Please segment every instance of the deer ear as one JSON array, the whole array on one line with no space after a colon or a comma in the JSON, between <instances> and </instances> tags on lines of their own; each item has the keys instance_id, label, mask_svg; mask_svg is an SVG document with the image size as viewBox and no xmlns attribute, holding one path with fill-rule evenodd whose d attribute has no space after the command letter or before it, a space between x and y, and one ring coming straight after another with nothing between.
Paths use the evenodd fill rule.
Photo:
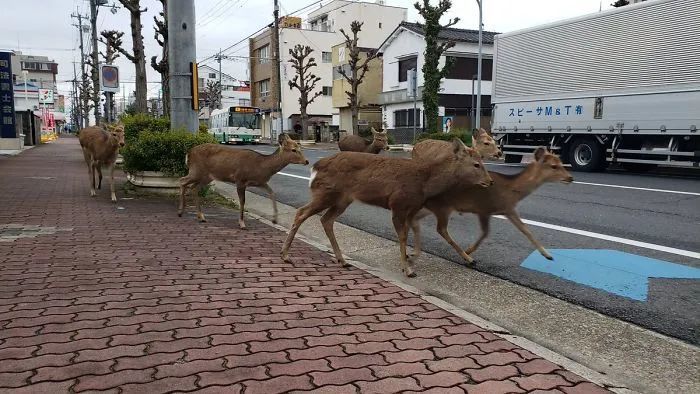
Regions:
<instances>
[{"instance_id":1,"label":"deer ear","mask_svg":"<svg viewBox=\"0 0 700 394\"><path fill-rule=\"evenodd\" d=\"M546 151L547 150L543 147L539 147L535 150L534 154L535 160L538 161L542 161L543 157L544 158Z\"/></svg>"},{"instance_id":2,"label":"deer ear","mask_svg":"<svg viewBox=\"0 0 700 394\"><path fill-rule=\"evenodd\" d=\"M373 135L379 134L378 133L374 127L373 128L372 126L371 131Z\"/></svg>"},{"instance_id":3,"label":"deer ear","mask_svg":"<svg viewBox=\"0 0 700 394\"><path fill-rule=\"evenodd\" d=\"M455 154L461 152L459 151L464 151L466 150L466 146L464 144L460 139L456 138L455 137L452 141L453 151Z\"/></svg>"}]
</instances>

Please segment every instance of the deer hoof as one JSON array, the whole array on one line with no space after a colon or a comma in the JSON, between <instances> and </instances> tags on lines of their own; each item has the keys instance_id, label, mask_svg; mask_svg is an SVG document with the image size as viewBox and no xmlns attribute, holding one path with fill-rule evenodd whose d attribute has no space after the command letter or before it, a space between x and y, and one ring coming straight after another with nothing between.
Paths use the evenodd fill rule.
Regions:
<instances>
[{"instance_id":1,"label":"deer hoof","mask_svg":"<svg viewBox=\"0 0 700 394\"><path fill-rule=\"evenodd\" d=\"M95 197L97 195L95 191L93 189L90 193L91 198L92 197Z\"/></svg>"},{"instance_id":2,"label":"deer hoof","mask_svg":"<svg viewBox=\"0 0 700 394\"><path fill-rule=\"evenodd\" d=\"M283 254L282 257L281 255L283 261L286 263L291 263L293 262L291 258L290 257Z\"/></svg>"},{"instance_id":3,"label":"deer hoof","mask_svg":"<svg viewBox=\"0 0 700 394\"><path fill-rule=\"evenodd\" d=\"M352 267L351 266L351 264L343 260L344 261L340 261L341 266L344 268Z\"/></svg>"},{"instance_id":4,"label":"deer hoof","mask_svg":"<svg viewBox=\"0 0 700 394\"><path fill-rule=\"evenodd\" d=\"M416 277L416 274L414 270L410 267L409 267L405 269L404 268L404 273L406 276L411 278Z\"/></svg>"},{"instance_id":5,"label":"deer hoof","mask_svg":"<svg viewBox=\"0 0 700 394\"><path fill-rule=\"evenodd\" d=\"M552 261L555 259L552 256L547 253L548 254L543 254L544 257L548 260Z\"/></svg>"},{"instance_id":6,"label":"deer hoof","mask_svg":"<svg viewBox=\"0 0 700 394\"><path fill-rule=\"evenodd\" d=\"M278 223L277 219L273 219L270 221L274 224L278 224Z\"/></svg>"},{"instance_id":7,"label":"deer hoof","mask_svg":"<svg viewBox=\"0 0 700 394\"><path fill-rule=\"evenodd\" d=\"M183 212L182 214L182 212L179 212L177 213L178 217L182 217Z\"/></svg>"}]
</instances>

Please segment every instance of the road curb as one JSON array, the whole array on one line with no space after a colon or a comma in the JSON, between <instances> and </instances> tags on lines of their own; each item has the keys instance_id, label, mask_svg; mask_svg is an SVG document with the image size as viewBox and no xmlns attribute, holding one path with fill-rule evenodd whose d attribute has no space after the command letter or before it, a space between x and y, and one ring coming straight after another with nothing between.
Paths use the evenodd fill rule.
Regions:
<instances>
[{"instance_id":1,"label":"road curb","mask_svg":"<svg viewBox=\"0 0 700 394\"><path fill-rule=\"evenodd\" d=\"M359 269L375 276L418 296L427 302L485 329L491 331L496 335L534 354L561 366L566 369L596 384L616 393L624 394L639 393L617 382L605 374L588 367L550 349L521 336L511 334L508 330L500 326L437 297L427 294L420 289L401 281L389 272L367 265L344 254L346 262ZM325 253L334 258L334 253L329 247L298 233L295 238ZM288 234L289 228L273 222L257 213L246 210L248 216L262 223ZM229 200L236 200L220 192L214 184L213 189L223 197Z\"/></svg>"}]
</instances>

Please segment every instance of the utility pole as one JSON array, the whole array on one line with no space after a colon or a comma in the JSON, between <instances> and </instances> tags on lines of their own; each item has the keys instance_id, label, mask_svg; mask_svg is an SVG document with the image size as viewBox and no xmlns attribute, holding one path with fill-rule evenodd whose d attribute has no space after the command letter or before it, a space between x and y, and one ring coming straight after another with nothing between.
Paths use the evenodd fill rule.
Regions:
<instances>
[{"instance_id":1,"label":"utility pole","mask_svg":"<svg viewBox=\"0 0 700 394\"><path fill-rule=\"evenodd\" d=\"M482 16L482 4L483 0L476 0L479 8L479 23L478 46L478 53L477 88L476 119L476 129L480 129L481 125L481 92L482 70L482 33L483 29Z\"/></svg>"},{"instance_id":2,"label":"utility pole","mask_svg":"<svg viewBox=\"0 0 700 394\"><path fill-rule=\"evenodd\" d=\"M280 72L281 64L280 48L279 25L279 5L278 0L274 0L274 10L273 14L274 18L272 41L275 53L275 73L274 73L276 80L276 106L279 122L278 130L280 134L283 132L283 126L282 101L281 70ZM271 134L272 144L276 143L278 139L273 126ZM304 129L302 133L306 132Z\"/></svg>"},{"instance_id":3,"label":"utility pole","mask_svg":"<svg viewBox=\"0 0 700 394\"><path fill-rule=\"evenodd\" d=\"M78 130L82 130L82 118L80 108L80 101L78 97L77 89L77 85L78 81L77 82L76 62L73 62L73 72L74 76L73 83L73 98L72 103L73 111L73 115L76 126Z\"/></svg>"},{"instance_id":4,"label":"utility pole","mask_svg":"<svg viewBox=\"0 0 700 394\"><path fill-rule=\"evenodd\" d=\"M92 69L93 93L94 113L96 125L99 125L100 121L100 93L99 86L100 88L99 73L99 59L98 55L99 51L97 37L97 17L98 11L97 4L97 0L90 0L90 6L91 16L90 20L91 24L91 30L92 52L91 57Z\"/></svg>"},{"instance_id":5,"label":"utility pole","mask_svg":"<svg viewBox=\"0 0 700 394\"><path fill-rule=\"evenodd\" d=\"M218 104L218 108L221 109L222 107L223 86L222 81L222 60L225 59L229 59L229 56L222 55L222 53L221 48L217 56L216 54L214 57L218 62L219 69L218 70L219 93Z\"/></svg>"},{"instance_id":6,"label":"utility pole","mask_svg":"<svg viewBox=\"0 0 700 394\"><path fill-rule=\"evenodd\" d=\"M196 50L195 17L195 9L194 0L167 1L168 23L169 78L171 109L171 125L172 129L184 128L193 133L198 133L198 106Z\"/></svg>"},{"instance_id":7,"label":"utility pole","mask_svg":"<svg viewBox=\"0 0 700 394\"><path fill-rule=\"evenodd\" d=\"M82 87L86 85L86 77L84 72L85 68L85 58L83 36L83 27L82 20L86 17L79 14L76 9L76 14L71 14L71 17L78 19L78 25L72 25L77 27L79 32L80 48L81 79L83 83ZM86 118L81 119L84 122L80 127L85 127L89 126L89 115L88 111L85 111ZM82 103L81 102L80 109L81 118L83 113Z\"/></svg>"}]
</instances>

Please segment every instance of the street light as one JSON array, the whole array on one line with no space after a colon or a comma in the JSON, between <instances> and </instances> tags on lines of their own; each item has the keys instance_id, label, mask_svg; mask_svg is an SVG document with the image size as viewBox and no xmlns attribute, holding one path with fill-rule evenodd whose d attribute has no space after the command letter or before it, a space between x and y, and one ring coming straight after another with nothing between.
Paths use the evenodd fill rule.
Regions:
<instances>
[{"instance_id":1,"label":"street light","mask_svg":"<svg viewBox=\"0 0 700 394\"><path fill-rule=\"evenodd\" d=\"M476 119L476 129L478 129L482 126L480 124L481 118L481 90L482 68L482 33L483 29L482 16L482 4L483 0L476 0L479 8L479 23L478 46L478 58L477 81L477 88Z\"/></svg>"}]
</instances>

